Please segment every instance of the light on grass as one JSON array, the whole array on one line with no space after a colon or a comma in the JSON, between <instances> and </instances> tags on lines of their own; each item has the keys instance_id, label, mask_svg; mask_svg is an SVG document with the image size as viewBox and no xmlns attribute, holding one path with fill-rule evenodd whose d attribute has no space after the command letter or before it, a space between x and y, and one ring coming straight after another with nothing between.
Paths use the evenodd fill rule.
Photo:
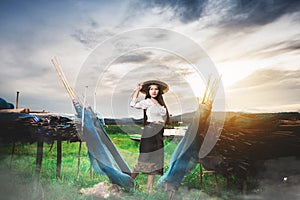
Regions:
<instances>
[{"instance_id":1,"label":"light on grass","mask_svg":"<svg viewBox=\"0 0 300 200\"><path fill-rule=\"evenodd\" d=\"M62 144L62 154L61 179L56 179L56 146L55 144L50 152L49 149L49 145L44 145L44 152L42 166L42 171L40 179L40 194L33 193L33 185L35 177L36 144L16 145L16 153L14 157L12 168L14 184L23 189L16 196L30 199L34 198L55 199L90 199L90 197L79 193L77 195L76 186L77 161L78 143L72 143L64 141ZM117 147L124 158L131 168L132 169L138 158L138 142L131 140L127 134L117 133L119 134L108 134L114 140L119 140ZM90 163L85 144L83 144L81 154L81 168L79 180L79 188L88 188L93 186L98 183L105 181L109 182L108 178L93 171L93 179L90 178ZM149 194L145 192L147 180L147 175L141 173L137 178L138 187L135 193L123 193L120 199L167 199L166 194L155 186L156 194ZM165 139L165 171L169 166L171 156L178 143L169 139ZM196 185L199 178L199 166L184 180L183 187L194 188L200 188ZM11 146L7 145L3 151L6 155L0 164L1 169L8 167L7 163L9 163ZM189 191L180 189L178 194L179 198L184 197L188 198L194 196ZM160 177L156 176L155 181L155 185ZM214 187L208 184L207 188Z\"/></svg>"}]
</instances>

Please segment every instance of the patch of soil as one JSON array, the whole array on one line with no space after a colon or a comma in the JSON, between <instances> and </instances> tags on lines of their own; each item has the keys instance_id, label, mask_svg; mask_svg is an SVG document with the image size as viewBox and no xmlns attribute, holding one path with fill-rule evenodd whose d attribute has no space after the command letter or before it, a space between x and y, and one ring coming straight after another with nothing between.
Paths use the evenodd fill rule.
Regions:
<instances>
[{"instance_id":1,"label":"patch of soil","mask_svg":"<svg viewBox=\"0 0 300 200\"><path fill-rule=\"evenodd\" d=\"M98 197L102 199L106 199L112 196L118 196L123 193L120 187L114 184L109 183L105 181L94 185L93 187L87 188L82 188L79 192L85 195Z\"/></svg>"}]
</instances>

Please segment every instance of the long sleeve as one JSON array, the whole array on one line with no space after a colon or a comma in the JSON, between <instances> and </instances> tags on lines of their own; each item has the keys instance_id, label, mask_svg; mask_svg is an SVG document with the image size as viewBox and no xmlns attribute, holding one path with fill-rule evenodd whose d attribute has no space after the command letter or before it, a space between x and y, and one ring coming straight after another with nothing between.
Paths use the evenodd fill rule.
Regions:
<instances>
[{"instance_id":1,"label":"long sleeve","mask_svg":"<svg viewBox=\"0 0 300 200\"><path fill-rule=\"evenodd\" d=\"M130 103L130 106L138 109L147 109L150 105L151 107L151 105L147 99L145 100L138 101L137 99L132 99Z\"/></svg>"},{"instance_id":2,"label":"long sleeve","mask_svg":"<svg viewBox=\"0 0 300 200\"><path fill-rule=\"evenodd\" d=\"M160 121L161 122L165 122L166 118L166 114L167 112L165 107L163 106L157 105L153 103L150 99L147 99L139 101L137 99L133 98L130 103L130 106L139 109L146 109L147 121L150 122Z\"/></svg>"}]
</instances>

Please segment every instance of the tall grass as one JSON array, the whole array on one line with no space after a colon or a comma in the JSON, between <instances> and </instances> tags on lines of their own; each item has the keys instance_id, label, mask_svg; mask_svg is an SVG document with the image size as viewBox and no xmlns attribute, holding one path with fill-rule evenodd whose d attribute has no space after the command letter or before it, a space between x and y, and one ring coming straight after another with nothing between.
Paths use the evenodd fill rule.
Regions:
<instances>
[{"instance_id":1,"label":"tall grass","mask_svg":"<svg viewBox=\"0 0 300 200\"><path fill-rule=\"evenodd\" d=\"M50 151L51 144L44 144L44 150L41 173L39 182L36 181L35 171L36 161L36 143L32 144L16 144L11 170L9 169L11 145L1 145L0 164L0 192L3 199L93 199L93 197L85 196L79 193L76 188L76 182L78 158L78 153L79 143L72 143L65 141L62 144L62 155L61 176L60 180L56 178L56 145L55 143ZM132 169L138 157L138 147L139 143L130 139L129 135L120 133L115 133L109 135L118 148L123 157ZM109 181L107 177L93 172L90 178L90 164L86 146L83 142L82 147L80 161L80 171L79 175L78 188L85 188L90 187L97 183L104 181ZM138 186L136 192L132 194L125 194L117 198L124 199L163 199L167 198L166 194L162 192L158 192L150 195L144 192L147 179L147 175L141 174L136 179ZM183 188L193 188L200 189L199 178L199 165L185 179L183 183ZM165 141L165 169L167 169L173 152L178 143L167 139ZM208 177L204 177L205 187L214 189L214 179ZM201 192L198 189L192 194L199 196ZM181 189L183 196L186 196L185 191ZM155 185L159 177L157 176L155 180Z\"/></svg>"}]
</instances>

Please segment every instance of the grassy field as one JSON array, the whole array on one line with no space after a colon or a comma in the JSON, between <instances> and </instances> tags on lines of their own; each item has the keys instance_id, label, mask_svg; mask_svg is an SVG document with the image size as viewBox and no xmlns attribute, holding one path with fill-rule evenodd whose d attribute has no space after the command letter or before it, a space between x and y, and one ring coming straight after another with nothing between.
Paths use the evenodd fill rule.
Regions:
<instances>
[{"instance_id":1,"label":"grassy field","mask_svg":"<svg viewBox=\"0 0 300 200\"><path fill-rule=\"evenodd\" d=\"M0 171L1 181L0 186L1 198L6 199L97 199L90 196L86 196L79 193L76 187L77 166L77 162L79 143L75 143L63 142L62 147L62 156L61 179L56 179L56 144L54 144L52 150L50 144L44 144L44 152L42 166L42 170L39 183L36 180L35 174L36 154L36 143L32 144L16 144L15 152L13 157L11 169L9 168L11 148L11 145L1 145L1 154ZM199 169L199 164L195 169L186 177L182 184L181 188L176 194L178 199L197 199L200 197L207 198L206 193L210 195L210 199L219 195L215 193L215 188L214 177L210 175L204 176L204 186L200 192ZM138 157L138 142L131 140L127 134L118 133L115 130L114 134L110 134L111 139L115 143L123 157L132 169ZM91 187L97 183L104 181L109 181L107 177L93 172L91 178L90 173L90 164L85 143L82 144L80 171L78 185L78 189ZM118 199L163 199L167 198L166 194L160 191L156 188L157 192L154 194L148 194L144 192L147 178L146 175L140 174L137 178L138 187L134 193L127 193L121 196L114 197ZM178 142L165 139L165 170L167 170L171 156ZM223 178L219 176L219 191L225 191L224 187L225 183ZM156 183L159 177L156 177L155 182Z\"/></svg>"},{"instance_id":2,"label":"grassy field","mask_svg":"<svg viewBox=\"0 0 300 200\"><path fill-rule=\"evenodd\" d=\"M199 164L188 174L182 182L180 189L176 193L176 199L210 199L214 198L229 199L273 199L278 197L282 199L281 195L290 195L288 199L299 199L299 139L299 125L300 117L299 113L256 114L242 113L227 113L226 120L220 137L210 154L213 158L221 158L222 162L216 166L217 173L226 176L226 180L218 174L219 192L215 193L215 185L214 176L206 174L203 178L203 188L200 187L199 174ZM35 171L37 143L25 144L17 143L10 169L10 157L12 146L0 144L0 199L98 199L79 193L80 189L90 188L98 183L109 182L108 178L94 172L90 175L90 163L85 144L82 145L79 181L76 183L77 171L77 161L79 143L73 143L63 142L61 178L56 180L56 143L51 149L51 144L44 144L44 153L40 181L36 181ZM135 134L143 132L140 126L130 126L122 125L109 125L106 129L109 135L132 170L138 158L138 142L132 140L123 132ZM147 177L141 173L136 179L138 186L134 193L124 193L120 196L113 196L109 199L166 199L167 195L156 187L156 194L146 194L145 189ZM178 142L165 139L165 172L168 168L171 156ZM14 135L2 134L11 139ZM244 188L248 196L241 194ZM8 133L12 127L7 126L6 129ZM202 160L203 164L210 164L207 161ZM155 186L159 178L155 178Z\"/></svg>"}]
</instances>

